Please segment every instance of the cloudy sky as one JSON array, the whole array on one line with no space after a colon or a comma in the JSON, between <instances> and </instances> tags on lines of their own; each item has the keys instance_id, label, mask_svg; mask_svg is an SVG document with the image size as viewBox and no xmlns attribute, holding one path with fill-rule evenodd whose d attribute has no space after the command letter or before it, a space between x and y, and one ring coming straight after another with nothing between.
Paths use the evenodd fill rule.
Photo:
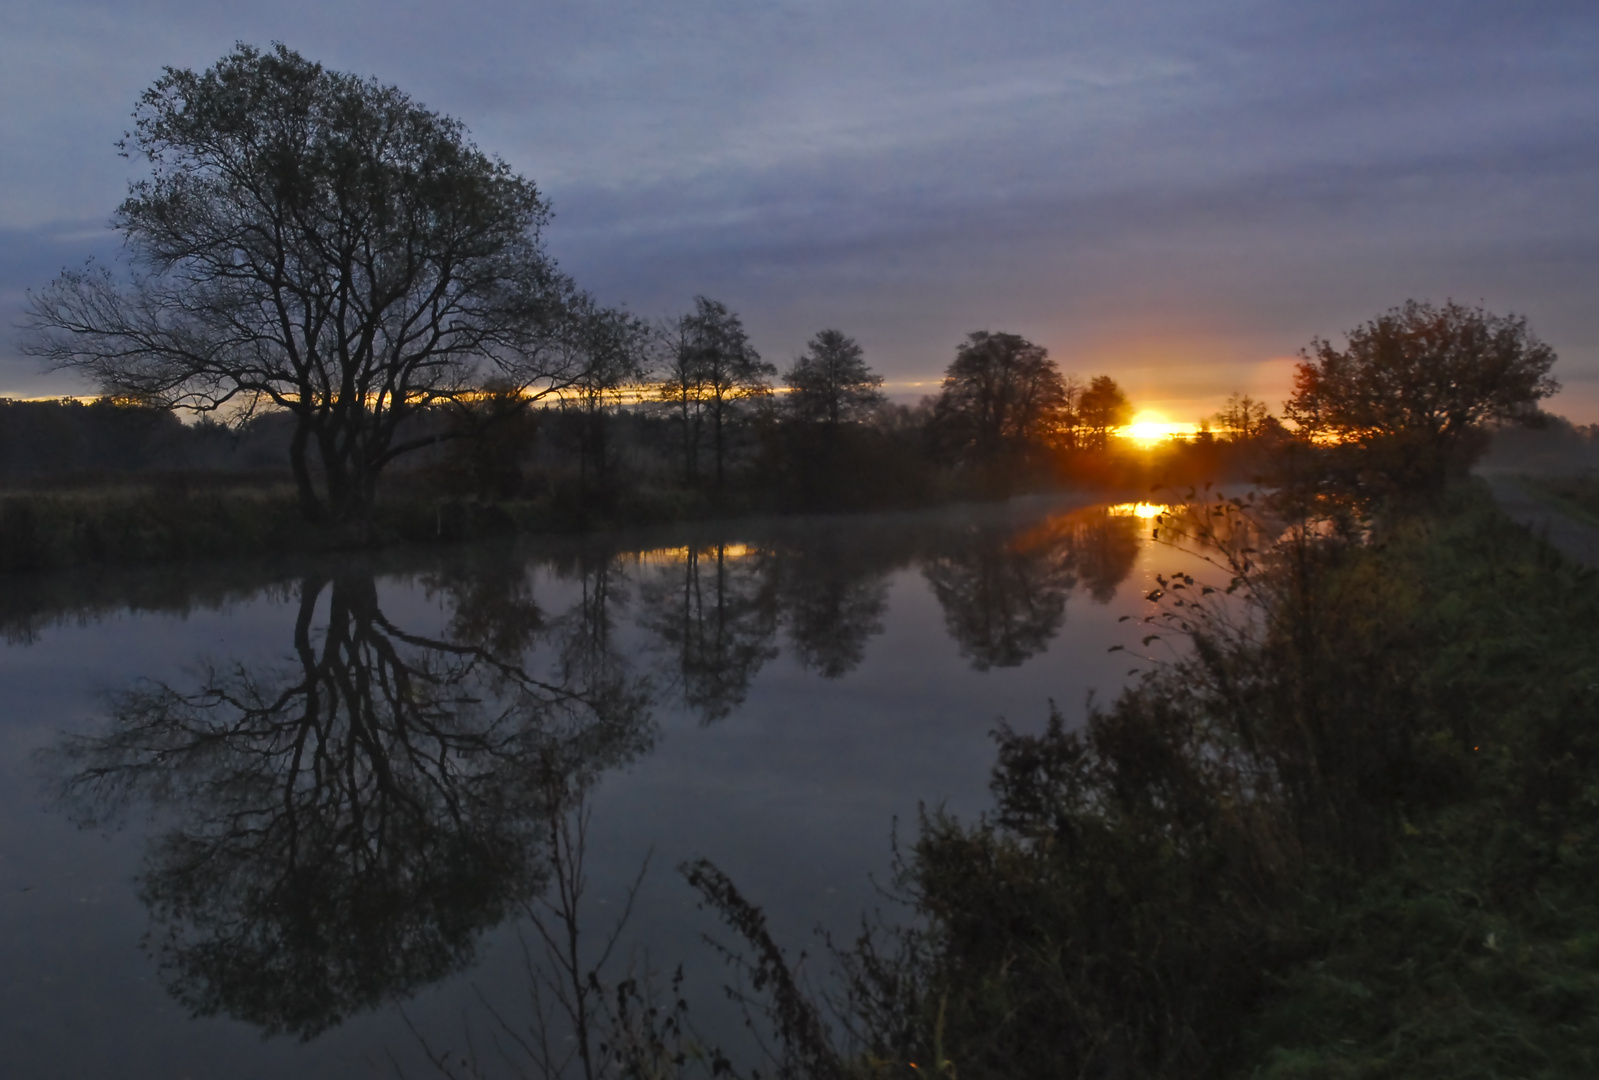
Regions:
<instances>
[{"instance_id":1,"label":"cloudy sky","mask_svg":"<svg viewBox=\"0 0 1599 1080\"><path fill-rule=\"evenodd\" d=\"M118 0L113 4L0 0L0 310L5 328L19 321L25 292L91 255L115 256L118 241L105 225L139 166L114 152L138 94L167 66L206 68L238 42L281 42L333 68L375 76L466 122L478 144L538 182L556 209L547 244L565 268L599 297L649 316L674 315L703 293L741 312L757 348L782 367L827 325L856 336L898 393L929 391L969 330L1016 331L1046 346L1067 372L1114 374L1139 404L1190 421L1241 389L1281 404L1296 351L1317 335L1331 338L1407 298L1459 300L1522 313L1559 354L1564 391L1549 407L1583 423L1599 417L1599 3L1179 0L1163 3L756 0L477 0L472 5L369 0ZM14 329L0 337L0 395L28 396L88 390L17 355Z\"/></svg>"}]
</instances>

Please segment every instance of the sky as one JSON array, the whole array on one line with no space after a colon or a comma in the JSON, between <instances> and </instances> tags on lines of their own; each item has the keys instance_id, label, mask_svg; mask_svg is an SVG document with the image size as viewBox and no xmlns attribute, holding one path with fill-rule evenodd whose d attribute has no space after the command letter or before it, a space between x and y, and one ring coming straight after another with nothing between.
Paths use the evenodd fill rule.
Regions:
<instances>
[{"instance_id":1,"label":"sky","mask_svg":"<svg viewBox=\"0 0 1599 1080\"><path fill-rule=\"evenodd\" d=\"M90 393L69 374L43 372L16 344L27 292L89 257L116 258L120 243L108 220L141 167L115 151L138 96L167 66L205 69L241 42L282 43L332 68L375 77L466 123L476 143L537 183L555 208L545 241L563 268L599 298L652 318L676 315L706 294L740 313L756 347L782 370L827 326L854 336L900 398L931 392L969 331L1016 332L1046 347L1065 372L1116 377L1138 407L1185 422L1217 410L1230 392L1251 392L1277 410L1289 392L1296 353L1318 336L1332 340L1405 300L1457 301L1521 315L1560 356L1554 372L1566 389L1546 406L1582 424L1599 420L1599 3L1181 0L1144 3L771 0L478 0L470 5L379 0L119 0L115 3L0 1L0 397Z\"/></svg>"}]
</instances>

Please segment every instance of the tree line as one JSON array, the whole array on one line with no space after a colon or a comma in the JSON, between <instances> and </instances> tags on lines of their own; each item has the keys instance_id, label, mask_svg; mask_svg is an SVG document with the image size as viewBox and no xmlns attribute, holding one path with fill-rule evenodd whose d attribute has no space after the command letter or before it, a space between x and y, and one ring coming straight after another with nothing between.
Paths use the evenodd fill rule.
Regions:
<instances>
[{"instance_id":1,"label":"tree line","mask_svg":"<svg viewBox=\"0 0 1599 1080\"><path fill-rule=\"evenodd\" d=\"M575 501L603 508L622 489L672 484L719 509L838 509L930 500L943 495L1003 495L1027 485L1073 480L1124 483L1135 474L1110 462L1113 432L1131 419L1131 402L1108 374L1083 381L1063 374L1044 348L1010 332L976 331L958 345L938 393L918 406L889 405L859 343L835 327L819 331L783 375L755 349L737 312L703 295L682 316L656 323L600 302L560 269L542 243L550 205L534 184L470 141L461 122L426 109L396 87L326 69L279 44L265 51L241 44L205 72L170 68L141 96L121 152L149 166L113 216L130 260L124 274L99 265L65 272L31 299L25 348L54 368L89 376L111 399L158 411L186 410L238 430L277 429L302 517L366 534L380 478L400 461L439 465L453 491L517 495L526 458L560 443L575 468ZM1182 453L1167 453L1168 479L1193 479L1206 469L1303 467L1361 472L1349 482L1436 487L1481 451L1486 425L1537 418L1536 402L1558 388L1547 374L1555 356L1518 317L1412 301L1351 332L1344 349L1317 338L1305 352L1282 422L1255 399L1236 396ZM631 474L617 448L619 425L634 436Z\"/></svg>"},{"instance_id":2,"label":"tree line","mask_svg":"<svg viewBox=\"0 0 1599 1080\"><path fill-rule=\"evenodd\" d=\"M534 184L473 144L458 121L428 110L394 87L323 68L280 44L263 51L243 44L204 72L170 68L141 96L121 151L149 166L114 215L131 261L125 274L100 265L68 271L32 298L27 349L54 368L86 374L112 399L160 410L185 410L245 427L264 414L288 416L285 456L305 518L357 523L372 507L379 477L396 461L455 442L478 444L455 455L480 468L525 450L536 426L529 412L556 411L574 442L581 486L603 491L612 485L611 421L622 406L649 403L673 426L682 484L724 492L736 467L792 464L798 487L815 494L819 473L863 455L862 425L905 428L905 415L882 417L887 403L858 343L837 329L822 330L785 374L780 404L772 400L777 369L753 347L738 315L720 301L698 296L690 312L659 325L599 302L559 269L542 244L549 204ZM1063 377L1043 349L1013 334L979 332L960 345L938 398L913 417L926 452L951 467L986 472L1039 467L1047 448L1100 449L1128 411L1125 397L1106 375L1085 385Z\"/></svg>"}]
</instances>

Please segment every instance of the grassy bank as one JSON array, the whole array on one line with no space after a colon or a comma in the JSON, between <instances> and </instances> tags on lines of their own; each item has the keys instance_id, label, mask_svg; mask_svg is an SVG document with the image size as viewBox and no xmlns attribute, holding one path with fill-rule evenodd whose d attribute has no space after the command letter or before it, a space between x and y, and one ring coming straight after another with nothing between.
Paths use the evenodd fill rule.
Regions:
<instances>
[{"instance_id":1,"label":"grassy bank","mask_svg":"<svg viewBox=\"0 0 1599 1080\"><path fill-rule=\"evenodd\" d=\"M504 537L656 525L736 515L743 507L673 490L642 494L601 507L558 495L490 501L411 491L380 498L366 528L357 531L305 523L292 490L285 486L191 487L179 484L123 484L105 486L19 491L0 496L0 572L36 572L90 565L123 566L230 558L255 558L375 546L444 544Z\"/></svg>"},{"instance_id":2,"label":"grassy bank","mask_svg":"<svg viewBox=\"0 0 1599 1080\"><path fill-rule=\"evenodd\" d=\"M265 482L232 483L176 474L143 481L85 482L15 489L0 495L0 573L36 572L83 566L125 566L234 558L253 559L354 548L450 544L508 537L586 533L745 518L823 512L877 512L921 509L967 501L1003 501L1011 495L1072 489L1055 483L988 487L964 477L942 475L875 501L837 506L785 501L781 491L746 484L730 487L725 493L667 485L626 489L603 497L571 485L554 485L519 497L491 498L456 495L430 477L402 478L382 491L363 529L320 526L304 522L291 485ZM1105 488L1098 477L1089 490Z\"/></svg>"}]
</instances>

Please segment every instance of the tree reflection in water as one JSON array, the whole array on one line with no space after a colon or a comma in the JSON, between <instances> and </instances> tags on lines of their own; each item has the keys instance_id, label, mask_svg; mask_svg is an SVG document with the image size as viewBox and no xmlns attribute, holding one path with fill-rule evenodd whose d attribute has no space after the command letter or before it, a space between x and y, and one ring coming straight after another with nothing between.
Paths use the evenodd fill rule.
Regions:
<instances>
[{"instance_id":1,"label":"tree reflection in water","mask_svg":"<svg viewBox=\"0 0 1599 1080\"><path fill-rule=\"evenodd\" d=\"M1103 603L1130 571L1137 551L1137 520L1088 511L1055 516L1019 531L1014 521L941 529L924 523L791 530L764 547L716 543L647 555L586 546L556 572L575 587L571 609L548 614L534 601L531 563L517 555L456 561L419 579L447 607L443 630L433 636L409 632L384 615L372 571L351 566L298 581L291 652L274 665L242 661L203 668L188 687L146 682L111 697L104 731L64 742L56 754L68 807L81 822L104 821L146 805L161 824L147 851L139 888L152 917L151 944L168 991L198 1014L226 1014L271 1032L310 1037L351 1015L407 996L468 964L481 934L561 885L557 853L567 815L602 772L647 750L653 736L648 681L634 673L638 635L666 659L673 691L706 722L738 708L784 633L800 666L829 679L854 671L886 620L890 575L919 561L962 652L978 670L1015 665L1042 651L1063 622L1069 590L1079 585Z\"/></svg>"},{"instance_id":2,"label":"tree reflection in water","mask_svg":"<svg viewBox=\"0 0 1599 1080\"><path fill-rule=\"evenodd\" d=\"M643 586L641 623L657 637L658 647L666 655L685 703L708 723L727 716L742 703L755 676L764 665L779 654L775 641L778 622L772 570L767 553L742 545L717 544L706 548L686 547L679 566L670 565Z\"/></svg>"},{"instance_id":3,"label":"tree reflection in water","mask_svg":"<svg viewBox=\"0 0 1599 1080\"><path fill-rule=\"evenodd\" d=\"M274 1032L310 1037L356 1012L405 996L468 963L479 935L542 885L551 815L559 813L571 788L648 747L651 732L643 687L615 670L583 683L557 684L530 676L519 651L501 652L497 646L525 643L540 620L529 603L484 592L459 592L450 633L436 639L406 632L383 616L371 574L349 572L301 581L291 663L270 670L238 664L205 669L193 690L151 683L112 696L108 731L63 744L67 801L81 820L101 819L143 801L176 820L150 844L140 888L157 930L152 936L169 992L200 1015L224 1013ZM325 598L327 616L319 634L314 623Z\"/></svg>"},{"instance_id":4,"label":"tree reflection in water","mask_svg":"<svg viewBox=\"0 0 1599 1080\"><path fill-rule=\"evenodd\" d=\"M1098 603L1106 603L1133 567L1138 548L1138 521L1098 508L1053 516L1020 534L1010 525L972 525L949 537L925 563L922 571L944 611L947 630L977 671L1017 666L1045 649L1064 621L1068 593L1081 581Z\"/></svg>"},{"instance_id":5,"label":"tree reflection in water","mask_svg":"<svg viewBox=\"0 0 1599 1080\"><path fill-rule=\"evenodd\" d=\"M781 550L775 563L781 615L794 656L801 666L827 679L840 678L861 664L867 642L883 630L888 601L888 575L893 566L883 567L881 553L873 550L871 545L845 542L834 532L824 540Z\"/></svg>"}]
</instances>

